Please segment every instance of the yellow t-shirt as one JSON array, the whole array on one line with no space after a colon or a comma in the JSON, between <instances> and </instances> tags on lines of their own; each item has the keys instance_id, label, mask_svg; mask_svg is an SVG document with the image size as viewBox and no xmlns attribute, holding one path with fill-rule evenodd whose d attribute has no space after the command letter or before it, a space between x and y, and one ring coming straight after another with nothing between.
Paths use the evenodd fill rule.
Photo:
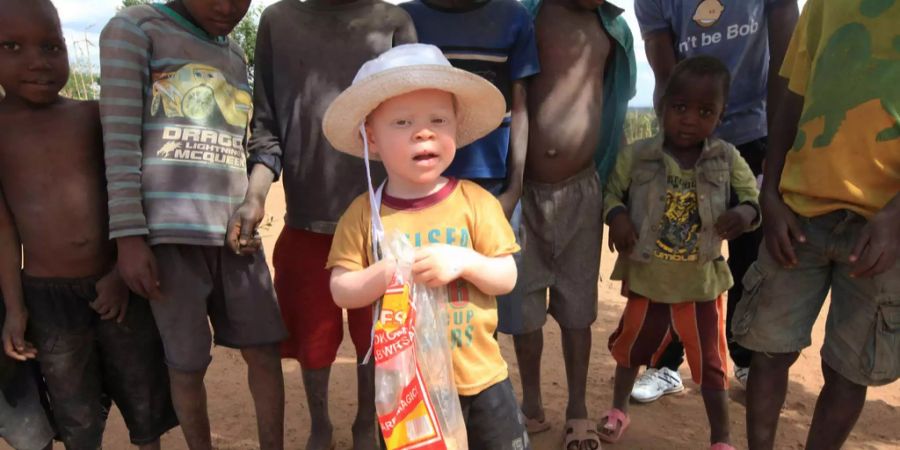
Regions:
<instances>
[{"instance_id":1,"label":"yellow t-shirt","mask_svg":"<svg viewBox=\"0 0 900 450\"><path fill-rule=\"evenodd\" d=\"M390 235L394 229L403 232L416 247L437 243L467 247L487 257L508 255L519 251L513 232L498 201L488 192L470 181L452 179L440 191L425 198L411 201L396 199L383 195L381 213L385 235ZM497 325L497 299L480 291L473 285L463 280L458 280L447 285L449 300L449 330L456 386L460 395L475 395L508 377L507 365L493 336ZM371 210L367 193L356 198L339 220L330 252L326 268L341 267L352 271L364 269L374 260L371 253Z\"/></svg>"},{"instance_id":2,"label":"yellow t-shirt","mask_svg":"<svg viewBox=\"0 0 900 450\"><path fill-rule=\"evenodd\" d=\"M789 89L805 98L794 147L787 155L780 187L786 204L802 216L811 217L842 209L848 209L870 218L900 191L900 25L900 1L889 0L838 1L830 0L809 0L806 5L788 49L780 74L789 79Z\"/></svg>"}]
</instances>

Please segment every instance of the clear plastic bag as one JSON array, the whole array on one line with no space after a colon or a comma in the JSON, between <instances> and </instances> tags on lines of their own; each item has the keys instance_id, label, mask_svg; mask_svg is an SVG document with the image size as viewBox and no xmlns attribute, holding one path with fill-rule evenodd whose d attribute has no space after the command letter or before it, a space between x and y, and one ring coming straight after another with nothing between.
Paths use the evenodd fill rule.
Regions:
<instances>
[{"instance_id":1,"label":"clear plastic bag","mask_svg":"<svg viewBox=\"0 0 900 450\"><path fill-rule=\"evenodd\" d=\"M411 271L415 250L404 234L395 232L386 239L383 252L397 261L397 269L394 279L382 300L375 328L374 347L375 365L376 407L382 432L389 449L430 449L467 450L467 437L458 396L454 382L451 351L447 333L447 295L445 289L432 289L411 282Z\"/></svg>"}]
</instances>

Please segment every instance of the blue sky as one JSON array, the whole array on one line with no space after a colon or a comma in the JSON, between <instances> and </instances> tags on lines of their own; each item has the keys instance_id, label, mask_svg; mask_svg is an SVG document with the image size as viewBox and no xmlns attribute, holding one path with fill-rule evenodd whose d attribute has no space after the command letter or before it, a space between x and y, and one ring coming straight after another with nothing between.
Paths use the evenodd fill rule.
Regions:
<instances>
[{"instance_id":1,"label":"blue sky","mask_svg":"<svg viewBox=\"0 0 900 450\"><path fill-rule=\"evenodd\" d=\"M88 2L81 0L55 0L70 49L70 54L87 51L91 55L90 62L96 67L97 62L96 49L99 33L103 26L115 13L117 6L121 4L121 0L92 0ZM631 102L631 106L651 106L654 80L643 49L643 42L638 31L638 26L633 11L633 0L621 0L616 3L626 10L625 17L631 27L635 37L635 51L638 67L637 95ZM254 0L253 4L268 5L278 0ZM401 0L387 0L394 4ZM806 2L801 0L801 4Z\"/></svg>"}]
</instances>

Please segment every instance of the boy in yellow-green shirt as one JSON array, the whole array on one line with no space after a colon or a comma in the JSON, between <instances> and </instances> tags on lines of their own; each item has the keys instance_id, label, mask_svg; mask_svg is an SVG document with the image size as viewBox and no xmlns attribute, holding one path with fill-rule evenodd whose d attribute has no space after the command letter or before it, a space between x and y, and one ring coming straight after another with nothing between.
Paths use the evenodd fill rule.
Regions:
<instances>
[{"instance_id":1,"label":"boy in yellow-green shirt","mask_svg":"<svg viewBox=\"0 0 900 450\"><path fill-rule=\"evenodd\" d=\"M761 196L764 213L765 244L744 279L745 295L733 317L733 335L739 344L756 352L751 364L747 396L747 431L750 449L773 449L779 416L787 392L789 370L801 350L811 345L811 331L830 289L831 299L821 353L824 380L805 448L840 448L848 438L865 404L867 386L885 385L900 378L900 266L896 262L900 246L900 37L900 0L842 1L811 0L807 2L781 68L789 89L770 128L770 138Z\"/></svg>"}]
</instances>

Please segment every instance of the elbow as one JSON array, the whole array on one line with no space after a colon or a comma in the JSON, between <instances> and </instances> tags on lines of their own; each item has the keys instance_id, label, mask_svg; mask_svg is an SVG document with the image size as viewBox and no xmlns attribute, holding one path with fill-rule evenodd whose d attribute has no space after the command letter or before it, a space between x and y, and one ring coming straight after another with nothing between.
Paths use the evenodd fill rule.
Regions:
<instances>
[{"instance_id":1,"label":"elbow","mask_svg":"<svg viewBox=\"0 0 900 450\"><path fill-rule=\"evenodd\" d=\"M513 291L516 285L518 276L517 267L512 255L508 255L503 258L502 266L498 272L499 276L496 278L496 282L489 286L485 293L486 294L494 296L506 295Z\"/></svg>"},{"instance_id":2,"label":"elbow","mask_svg":"<svg viewBox=\"0 0 900 450\"><path fill-rule=\"evenodd\" d=\"M339 276L337 276L333 273L330 279L330 290L333 302L340 308L345 309L351 308L350 304L352 303L350 292L344 287Z\"/></svg>"}]
</instances>

